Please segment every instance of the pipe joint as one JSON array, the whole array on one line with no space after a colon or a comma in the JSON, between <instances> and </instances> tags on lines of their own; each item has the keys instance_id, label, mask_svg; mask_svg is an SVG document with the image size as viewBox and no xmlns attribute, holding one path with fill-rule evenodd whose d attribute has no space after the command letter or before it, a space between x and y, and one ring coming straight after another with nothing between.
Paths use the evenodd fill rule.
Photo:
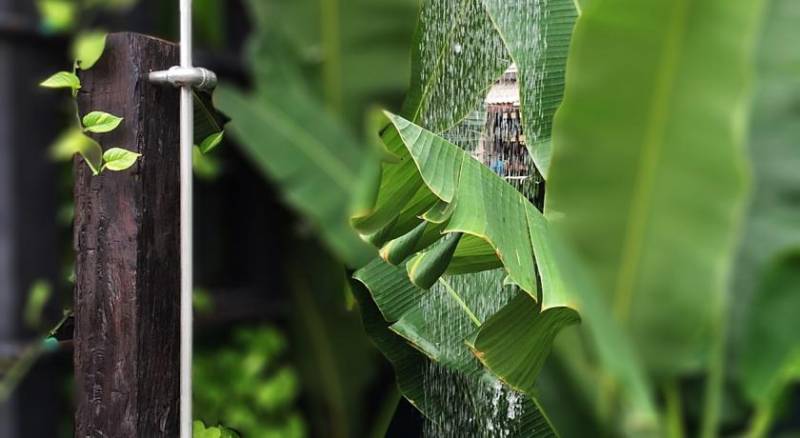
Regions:
<instances>
[{"instance_id":1,"label":"pipe joint","mask_svg":"<svg viewBox=\"0 0 800 438\"><path fill-rule=\"evenodd\" d=\"M189 86L201 90L211 90L215 88L217 84L217 77L215 73L207 69L199 67L184 67L174 66L167 70L163 71L154 71L149 74L149 81L156 84L168 84L177 87Z\"/></svg>"}]
</instances>

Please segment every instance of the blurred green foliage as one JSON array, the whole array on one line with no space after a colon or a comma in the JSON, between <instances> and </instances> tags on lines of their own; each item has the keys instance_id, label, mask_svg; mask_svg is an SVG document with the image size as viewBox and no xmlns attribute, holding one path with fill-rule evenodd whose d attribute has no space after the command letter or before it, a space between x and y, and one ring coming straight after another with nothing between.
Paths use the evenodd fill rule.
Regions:
<instances>
[{"instance_id":1,"label":"blurred green foliage","mask_svg":"<svg viewBox=\"0 0 800 438\"><path fill-rule=\"evenodd\" d=\"M239 434L223 426L206 426L201 420L195 420L193 423L193 438L239 438Z\"/></svg>"},{"instance_id":2,"label":"blurred green foliage","mask_svg":"<svg viewBox=\"0 0 800 438\"><path fill-rule=\"evenodd\" d=\"M239 327L234 330L229 340L218 347L197 348L193 362L194 416L209 424L222 424L237 431L246 437L283 438L300 438L306 436L306 425L296 406L300 385L297 373L286 359L287 341L282 333L271 327Z\"/></svg>"},{"instance_id":3,"label":"blurred green foliage","mask_svg":"<svg viewBox=\"0 0 800 438\"><path fill-rule=\"evenodd\" d=\"M119 12L126 10L135 4L138 0L36 0L36 5L41 17L41 26L44 32L58 33L74 31L81 27L81 21L86 18L87 12L91 12L99 10L105 10Z\"/></svg>"},{"instance_id":4,"label":"blurred green foliage","mask_svg":"<svg viewBox=\"0 0 800 438\"><path fill-rule=\"evenodd\" d=\"M53 289L51 284L48 280L39 279L32 284L29 291L28 296L23 312L23 320L28 328L35 330L41 329L43 321L43 315L45 307L51 298L53 293Z\"/></svg>"}]
</instances>

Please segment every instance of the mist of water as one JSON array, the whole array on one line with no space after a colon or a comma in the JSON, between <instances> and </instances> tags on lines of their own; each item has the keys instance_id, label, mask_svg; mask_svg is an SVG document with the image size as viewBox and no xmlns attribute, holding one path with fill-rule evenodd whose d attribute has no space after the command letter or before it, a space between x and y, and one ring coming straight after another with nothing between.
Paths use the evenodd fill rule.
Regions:
<instances>
[{"instance_id":1,"label":"mist of water","mask_svg":"<svg viewBox=\"0 0 800 438\"><path fill-rule=\"evenodd\" d=\"M418 122L427 128L438 132L488 166L538 205L542 201L544 186L543 181L525 147L526 142L537 142L539 132L524 133L519 101L525 100L526 117L541 118L541 106L537 102L543 78L532 65L544 66L542 55L546 30L546 0L426 0L420 19L424 32L420 38L421 78L426 87L423 94ZM430 363L424 375L425 397L442 408L426 421L423 432L425 437L515 437L526 409L532 409L531 404L524 402L524 396L507 387L484 371L465 343L477 328L474 318L482 322L502 308L517 292L514 288L502 286L503 270L496 270L472 274L449 276L444 279L460 297L455 297L441 284L435 285L419 305L428 329L439 352L439 361ZM525 24L509 48L494 26L507 24L511 19ZM520 97L520 77L508 51L512 53L527 53L524 89ZM488 9L495 14L490 19Z\"/></svg>"}]
</instances>

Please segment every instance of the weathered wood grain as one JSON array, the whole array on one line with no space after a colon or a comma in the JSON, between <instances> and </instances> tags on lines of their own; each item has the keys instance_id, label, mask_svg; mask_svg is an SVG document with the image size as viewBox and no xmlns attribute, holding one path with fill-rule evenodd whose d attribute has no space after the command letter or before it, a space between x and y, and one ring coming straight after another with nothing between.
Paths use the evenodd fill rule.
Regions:
<instances>
[{"instance_id":1,"label":"weathered wood grain","mask_svg":"<svg viewBox=\"0 0 800 438\"><path fill-rule=\"evenodd\" d=\"M122 124L115 132L96 136L104 148L121 147L143 154L134 167L122 172L107 172L93 177L88 166L78 157L75 161L75 210L74 243L76 252L75 331L76 437L173 437L178 435L179 365L179 299L180 277L179 232L179 93L176 89L151 85L146 78L151 70L167 68L178 63L178 47L164 41L138 34L121 33L109 35L104 55L92 69L81 73L82 85L78 98L80 115L99 109L125 118Z\"/></svg>"}]
</instances>

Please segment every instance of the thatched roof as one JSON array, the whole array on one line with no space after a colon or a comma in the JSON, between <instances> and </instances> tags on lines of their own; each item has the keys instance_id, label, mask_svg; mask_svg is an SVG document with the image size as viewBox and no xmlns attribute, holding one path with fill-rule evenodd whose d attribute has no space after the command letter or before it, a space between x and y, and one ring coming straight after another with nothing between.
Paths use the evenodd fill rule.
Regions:
<instances>
[{"instance_id":1,"label":"thatched roof","mask_svg":"<svg viewBox=\"0 0 800 438\"><path fill-rule=\"evenodd\" d=\"M517 78L517 69L515 64L512 64L504 73L502 78L493 85L485 99L486 105L508 105L519 106L520 102L519 88Z\"/></svg>"}]
</instances>

